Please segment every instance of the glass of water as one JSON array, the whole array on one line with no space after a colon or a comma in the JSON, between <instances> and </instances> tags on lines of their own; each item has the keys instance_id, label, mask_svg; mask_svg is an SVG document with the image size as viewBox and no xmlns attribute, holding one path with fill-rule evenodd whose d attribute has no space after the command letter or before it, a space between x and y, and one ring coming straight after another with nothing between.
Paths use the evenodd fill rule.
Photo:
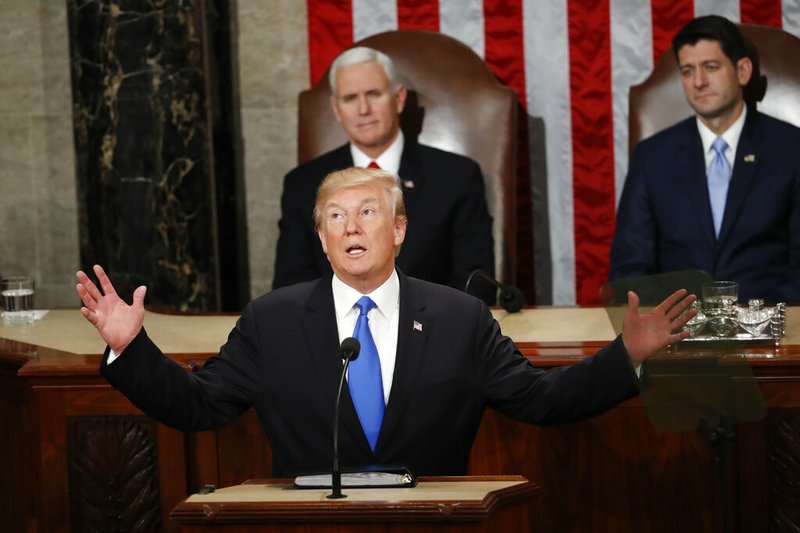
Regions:
<instances>
[{"instance_id":1,"label":"glass of water","mask_svg":"<svg viewBox=\"0 0 800 533\"><path fill-rule=\"evenodd\" d=\"M702 287L702 296L704 312L727 309L737 304L738 300L739 287L737 282L731 281L714 281L704 283Z\"/></svg>"},{"instance_id":2,"label":"glass of water","mask_svg":"<svg viewBox=\"0 0 800 533\"><path fill-rule=\"evenodd\" d=\"M34 319L34 281L32 278L23 276L17 276L13 277L7 277L0 280L0 301L3 311L3 321L7 325L31 324Z\"/></svg>"},{"instance_id":3,"label":"glass of water","mask_svg":"<svg viewBox=\"0 0 800 533\"><path fill-rule=\"evenodd\" d=\"M709 318L710 325L716 336L723 337L735 334L738 327L736 320L739 287L737 282L729 281L714 281L703 283L702 290L703 313Z\"/></svg>"}]
</instances>

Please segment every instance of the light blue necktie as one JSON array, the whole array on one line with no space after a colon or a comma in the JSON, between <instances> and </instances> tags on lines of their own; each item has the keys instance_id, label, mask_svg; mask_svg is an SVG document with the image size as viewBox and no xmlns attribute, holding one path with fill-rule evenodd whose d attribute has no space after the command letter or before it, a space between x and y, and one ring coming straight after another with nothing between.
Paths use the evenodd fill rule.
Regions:
<instances>
[{"instance_id":1,"label":"light blue necktie","mask_svg":"<svg viewBox=\"0 0 800 533\"><path fill-rule=\"evenodd\" d=\"M369 297L363 296L355 305L359 310L360 314L357 320L353 336L360 342L361 347L359 357L351 363L349 368L348 385L353 402L363 429L373 451L375 450L385 409L380 362L377 349L370 331L367 314L376 305Z\"/></svg>"},{"instance_id":2,"label":"light blue necktie","mask_svg":"<svg viewBox=\"0 0 800 533\"><path fill-rule=\"evenodd\" d=\"M725 151L729 146L722 137L717 137L712 144L712 148L715 152L715 156L709 168L707 180L709 196L715 232L715 236L719 236L731 174L731 167L725 155Z\"/></svg>"}]
</instances>

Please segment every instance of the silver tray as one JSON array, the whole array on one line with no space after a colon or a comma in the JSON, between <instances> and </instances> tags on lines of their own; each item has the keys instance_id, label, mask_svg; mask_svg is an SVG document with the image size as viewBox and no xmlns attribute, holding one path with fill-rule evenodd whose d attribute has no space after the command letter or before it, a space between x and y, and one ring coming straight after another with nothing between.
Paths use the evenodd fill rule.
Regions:
<instances>
[{"instance_id":1,"label":"silver tray","mask_svg":"<svg viewBox=\"0 0 800 533\"><path fill-rule=\"evenodd\" d=\"M700 335L683 339L678 345L713 345L750 346L759 346L770 345L775 346L779 345L782 337L774 335L766 331L760 335L755 337L745 332L741 332L734 335L725 337L720 337L713 335Z\"/></svg>"},{"instance_id":2,"label":"silver tray","mask_svg":"<svg viewBox=\"0 0 800 533\"><path fill-rule=\"evenodd\" d=\"M770 310L772 315L763 332L755 336L745 330L738 320L732 319L736 324L736 331L729 335L722 336L713 334L711 322L713 318L698 325L698 333L681 341L677 346L735 346L758 346L767 345L778 346L785 333L786 312L784 303L780 303Z\"/></svg>"}]
</instances>

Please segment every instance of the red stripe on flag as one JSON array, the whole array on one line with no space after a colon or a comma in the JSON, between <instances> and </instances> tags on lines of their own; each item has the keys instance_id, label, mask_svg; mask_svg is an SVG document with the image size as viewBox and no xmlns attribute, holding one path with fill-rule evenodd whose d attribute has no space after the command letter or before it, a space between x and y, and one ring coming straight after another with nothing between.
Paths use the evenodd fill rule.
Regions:
<instances>
[{"instance_id":1,"label":"red stripe on flag","mask_svg":"<svg viewBox=\"0 0 800 533\"><path fill-rule=\"evenodd\" d=\"M676 32L694 17L694 0L651 0L652 35L653 47L653 64L655 64L664 52L670 50L672 39Z\"/></svg>"},{"instance_id":2,"label":"red stripe on flag","mask_svg":"<svg viewBox=\"0 0 800 533\"><path fill-rule=\"evenodd\" d=\"M334 58L342 51L353 43L353 26L350 0L307 0L309 63L310 82L312 86L321 78Z\"/></svg>"},{"instance_id":3,"label":"red stripe on flag","mask_svg":"<svg viewBox=\"0 0 800 533\"><path fill-rule=\"evenodd\" d=\"M485 61L501 82L515 90L518 98L517 147L517 181L516 196L517 230L516 239L517 264L513 267L516 271L516 280L505 280L514 283L523 291L528 302L535 302L535 279L533 249L531 239L533 234L529 144L525 69L523 13L523 0L484 0L484 53Z\"/></svg>"},{"instance_id":4,"label":"red stripe on flag","mask_svg":"<svg viewBox=\"0 0 800 533\"><path fill-rule=\"evenodd\" d=\"M523 25L522 18L522 0L484 0L484 31L485 35L484 52L486 62L501 82L516 90L520 104L526 109L526 92Z\"/></svg>"},{"instance_id":5,"label":"red stripe on flag","mask_svg":"<svg viewBox=\"0 0 800 533\"><path fill-rule=\"evenodd\" d=\"M611 56L609 0L581 1L568 2L569 69L570 79L573 167L573 192L576 292L576 300L579 305L599 304L599 287L607 278L609 252L613 229L615 206L613 123L611 88Z\"/></svg>"},{"instance_id":6,"label":"red stripe on flag","mask_svg":"<svg viewBox=\"0 0 800 533\"><path fill-rule=\"evenodd\" d=\"M438 0L397 0L397 7L398 29L403 29L426 30L438 32L440 27L439 8L439 4Z\"/></svg>"},{"instance_id":7,"label":"red stripe on flag","mask_svg":"<svg viewBox=\"0 0 800 533\"><path fill-rule=\"evenodd\" d=\"M742 23L759 24L780 28L782 27L782 5L781 0L741 0L740 5L740 19Z\"/></svg>"}]
</instances>

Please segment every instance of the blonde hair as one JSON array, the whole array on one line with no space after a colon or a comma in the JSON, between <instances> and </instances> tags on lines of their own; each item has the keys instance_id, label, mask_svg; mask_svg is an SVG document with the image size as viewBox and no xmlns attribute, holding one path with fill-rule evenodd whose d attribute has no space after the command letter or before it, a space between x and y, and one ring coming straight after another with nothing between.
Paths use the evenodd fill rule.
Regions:
<instances>
[{"instance_id":1,"label":"blonde hair","mask_svg":"<svg viewBox=\"0 0 800 533\"><path fill-rule=\"evenodd\" d=\"M376 185L382 188L386 194L387 203L391 209L392 218L396 221L399 217L405 223L407 219L404 201L399 179L396 175L381 169L352 167L332 172L327 175L318 188L313 214L315 227L318 231L321 224L324 206L333 194L342 189L365 185Z\"/></svg>"}]
</instances>

